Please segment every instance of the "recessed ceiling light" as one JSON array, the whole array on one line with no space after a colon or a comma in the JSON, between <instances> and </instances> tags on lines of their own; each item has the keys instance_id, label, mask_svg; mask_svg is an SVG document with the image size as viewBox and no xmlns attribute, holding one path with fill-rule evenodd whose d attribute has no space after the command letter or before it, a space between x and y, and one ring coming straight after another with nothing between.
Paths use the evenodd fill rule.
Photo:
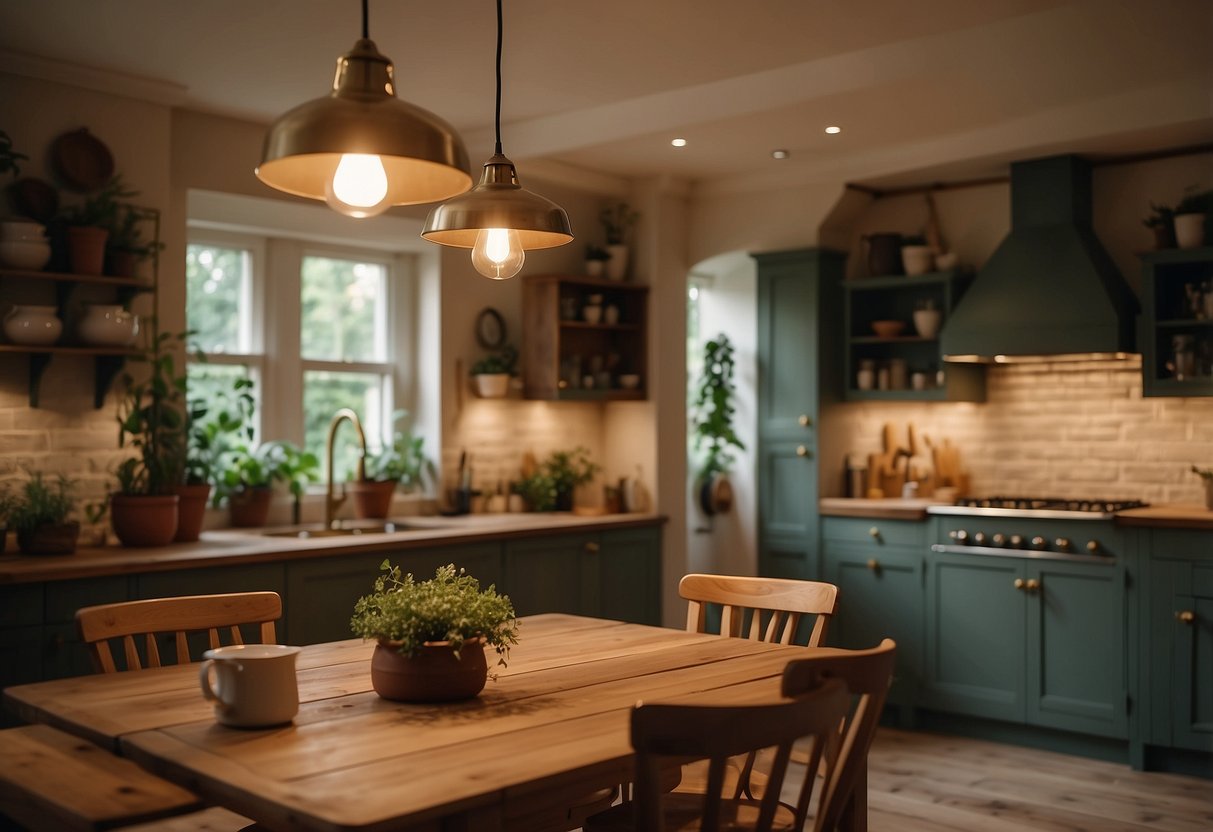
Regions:
<instances>
[{"instance_id":1,"label":"recessed ceiling light","mask_svg":"<svg viewBox=\"0 0 1213 832\"><path fill-rule=\"evenodd\" d=\"M789 158L790 154L789 150L783 149L776 149L771 152L772 159L781 160Z\"/></svg>"},{"instance_id":2,"label":"recessed ceiling light","mask_svg":"<svg viewBox=\"0 0 1213 832\"><path fill-rule=\"evenodd\" d=\"M671 140L671 145L675 147L682 147L686 146L687 142L686 138L675 138Z\"/></svg>"},{"instance_id":3,"label":"recessed ceiling light","mask_svg":"<svg viewBox=\"0 0 1213 832\"><path fill-rule=\"evenodd\" d=\"M841 127L831 125L825 128L825 132L828 134L837 134L841 132Z\"/></svg>"}]
</instances>

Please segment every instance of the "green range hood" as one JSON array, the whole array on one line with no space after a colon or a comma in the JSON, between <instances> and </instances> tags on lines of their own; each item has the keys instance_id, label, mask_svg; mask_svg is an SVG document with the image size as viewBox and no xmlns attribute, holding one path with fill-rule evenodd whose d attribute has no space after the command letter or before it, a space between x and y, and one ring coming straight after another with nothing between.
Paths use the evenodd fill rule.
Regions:
<instances>
[{"instance_id":1,"label":"green range hood","mask_svg":"<svg viewBox=\"0 0 1213 832\"><path fill-rule=\"evenodd\" d=\"M941 349L947 361L996 362L1122 357L1134 351L1134 321L1139 308L1137 299L1092 231L1091 165L1080 157L1066 155L1011 164L1012 230L981 269L941 331Z\"/></svg>"}]
</instances>

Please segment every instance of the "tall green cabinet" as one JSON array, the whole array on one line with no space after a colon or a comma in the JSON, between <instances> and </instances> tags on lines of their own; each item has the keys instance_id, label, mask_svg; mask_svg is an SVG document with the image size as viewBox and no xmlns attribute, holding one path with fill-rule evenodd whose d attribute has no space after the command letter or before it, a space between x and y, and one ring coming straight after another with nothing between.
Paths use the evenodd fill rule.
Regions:
<instances>
[{"instance_id":1,"label":"tall green cabinet","mask_svg":"<svg viewBox=\"0 0 1213 832\"><path fill-rule=\"evenodd\" d=\"M820 575L818 497L818 419L822 396L839 389L841 284L844 275L846 254L817 247L756 255L758 290L758 405L759 571L761 575L795 578L814 578Z\"/></svg>"}]
</instances>

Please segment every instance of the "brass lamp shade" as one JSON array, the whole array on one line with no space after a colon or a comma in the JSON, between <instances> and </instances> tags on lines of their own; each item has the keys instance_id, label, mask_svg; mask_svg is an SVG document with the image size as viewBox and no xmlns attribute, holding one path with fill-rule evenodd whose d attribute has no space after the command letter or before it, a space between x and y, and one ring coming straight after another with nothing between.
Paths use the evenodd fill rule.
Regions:
<instances>
[{"instance_id":1,"label":"brass lamp shade","mask_svg":"<svg viewBox=\"0 0 1213 832\"><path fill-rule=\"evenodd\" d=\"M455 129L439 116L396 98L393 64L365 37L346 54L339 58L331 95L306 102L283 115L270 127L264 142L262 160L254 173L267 185L295 195L322 200L344 154L378 155L387 174L389 204L406 205L439 201L467 191L472 184L467 153Z\"/></svg>"},{"instance_id":2,"label":"brass lamp shade","mask_svg":"<svg viewBox=\"0 0 1213 832\"><path fill-rule=\"evenodd\" d=\"M435 243L462 248L474 248L480 230L494 228L513 230L517 233L520 245L525 250L543 249L563 245L574 239L566 212L552 201L524 189L519 185L514 164L502 154L496 154L486 162L480 183L473 190L450 199L431 210L421 237Z\"/></svg>"}]
</instances>

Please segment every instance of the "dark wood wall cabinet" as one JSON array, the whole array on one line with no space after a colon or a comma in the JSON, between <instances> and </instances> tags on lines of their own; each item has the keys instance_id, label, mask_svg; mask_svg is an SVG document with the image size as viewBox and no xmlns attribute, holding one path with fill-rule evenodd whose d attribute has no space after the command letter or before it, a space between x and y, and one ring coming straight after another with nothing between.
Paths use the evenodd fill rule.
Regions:
<instances>
[{"instance_id":1,"label":"dark wood wall cabinet","mask_svg":"<svg viewBox=\"0 0 1213 832\"><path fill-rule=\"evenodd\" d=\"M1143 357L1143 396L1213 396L1213 246L1193 249L1168 249L1142 254L1143 270L1142 293L1143 307L1139 341Z\"/></svg>"},{"instance_id":2,"label":"dark wood wall cabinet","mask_svg":"<svg viewBox=\"0 0 1213 832\"><path fill-rule=\"evenodd\" d=\"M581 276L535 275L526 277L523 286L522 369L526 399L599 401L618 400L645 400L649 382L647 367L648 286Z\"/></svg>"}]
</instances>

